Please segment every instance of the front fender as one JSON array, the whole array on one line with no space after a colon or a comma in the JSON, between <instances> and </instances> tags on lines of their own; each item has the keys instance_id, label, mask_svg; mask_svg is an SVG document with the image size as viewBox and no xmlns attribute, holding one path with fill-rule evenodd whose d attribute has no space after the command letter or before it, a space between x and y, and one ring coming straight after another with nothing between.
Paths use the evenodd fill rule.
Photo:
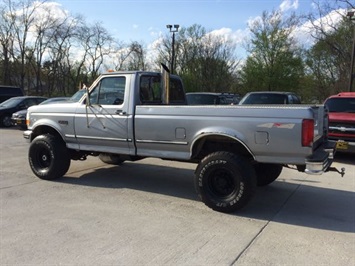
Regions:
<instances>
[{"instance_id":1,"label":"front fender","mask_svg":"<svg viewBox=\"0 0 355 266\"><path fill-rule=\"evenodd\" d=\"M34 122L28 130L24 132L23 136L28 142L32 142L34 138L35 138L40 135L46 134L50 134L58 136L64 141L65 141L65 137L62 130L61 129L60 125L52 120L44 118Z\"/></svg>"}]
</instances>

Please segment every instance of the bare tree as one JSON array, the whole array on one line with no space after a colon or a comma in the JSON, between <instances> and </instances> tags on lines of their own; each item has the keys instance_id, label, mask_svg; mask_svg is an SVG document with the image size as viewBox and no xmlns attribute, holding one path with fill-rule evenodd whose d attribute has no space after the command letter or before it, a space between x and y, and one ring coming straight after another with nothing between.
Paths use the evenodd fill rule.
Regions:
<instances>
[{"instance_id":1,"label":"bare tree","mask_svg":"<svg viewBox=\"0 0 355 266\"><path fill-rule=\"evenodd\" d=\"M90 73L92 79L95 79L98 75L100 69L104 62L105 56L110 54L113 46L114 41L112 37L108 32L101 24L97 22L92 27L88 28L84 34L85 38L85 43L88 69Z\"/></svg>"},{"instance_id":2,"label":"bare tree","mask_svg":"<svg viewBox=\"0 0 355 266\"><path fill-rule=\"evenodd\" d=\"M352 46L353 40L353 26L351 22L346 16L346 9L354 8L354 1L338 0L334 1L326 0L318 1L313 1L316 11L309 14L307 18L312 24L310 32L315 41L315 45L310 50L308 56L308 65L315 78L314 82L318 95L323 98L330 94L338 92L340 90L348 90L349 81L349 77L352 76L351 71Z\"/></svg>"},{"instance_id":3,"label":"bare tree","mask_svg":"<svg viewBox=\"0 0 355 266\"><path fill-rule=\"evenodd\" d=\"M130 43L129 48L129 56L127 59L128 62L126 63L127 67L126 66L127 70L146 70L146 61L145 57L146 55L146 51L143 44L140 43L136 41L134 41Z\"/></svg>"},{"instance_id":4,"label":"bare tree","mask_svg":"<svg viewBox=\"0 0 355 266\"><path fill-rule=\"evenodd\" d=\"M146 70L147 63L146 62L146 49L143 44L133 40L130 44L124 44L117 41L116 42L113 47L114 47L110 55L108 60L107 56L105 62L107 62L106 67L108 69L113 69L117 71L124 70Z\"/></svg>"},{"instance_id":5,"label":"bare tree","mask_svg":"<svg viewBox=\"0 0 355 266\"><path fill-rule=\"evenodd\" d=\"M62 29L64 24L66 27L67 20L67 16L63 10L61 15L56 14L52 14L52 9L48 6L42 5L37 12L41 14L36 19L32 32L34 41L31 42L32 46L29 46L33 52L31 53L35 58L29 58L29 62L32 62L35 75L35 82L36 94L43 94L43 89L42 70L43 60L49 56L49 50L51 47L53 42L58 34L57 32ZM47 85L47 94L50 96L52 92Z\"/></svg>"},{"instance_id":6,"label":"bare tree","mask_svg":"<svg viewBox=\"0 0 355 266\"><path fill-rule=\"evenodd\" d=\"M175 46L176 56L176 71L183 79L188 91L199 91L222 92L231 91L236 67L239 62L235 57L235 45L233 41L224 39L220 36L216 35L211 32L207 32L205 28L200 25L195 24L187 28L182 27L176 36ZM158 62L163 62L170 59L170 51L171 47L170 40L170 36L166 36L162 41L159 50Z\"/></svg>"},{"instance_id":7,"label":"bare tree","mask_svg":"<svg viewBox=\"0 0 355 266\"><path fill-rule=\"evenodd\" d=\"M28 42L29 32L30 28L34 25L35 21L35 13L36 9L40 7L44 2L35 1L31 0L14 1L8 0L8 11L10 15L14 20L13 28L14 30L14 39L15 57L19 58L19 84L23 89L25 86L26 68L26 64L28 48ZM31 81L27 78L27 82ZM27 86L31 86L28 83Z\"/></svg>"},{"instance_id":8,"label":"bare tree","mask_svg":"<svg viewBox=\"0 0 355 266\"><path fill-rule=\"evenodd\" d=\"M75 84L79 83L82 67L74 68L74 64L73 55L79 53L76 51L71 51L76 49L75 43L78 43L78 30L84 23L81 16L72 17L67 15L63 19L62 24L61 22L53 33L52 40L49 44L48 54L48 58L45 65L45 73L47 78L49 90L52 92L58 90L61 95L72 94L75 90ZM81 67L84 63L83 60Z\"/></svg>"},{"instance_id":9,"label":"bare tree","mask_svg":"<svg viewBox=\"0 0 355 266\"><path fill-rule=\"evenodd\" d=\"M14 41L14 19L7 7L7 0L1 4L0 9L1 14L0 15L0 34L1 56L2 65L1 68L1 83L4 84L12 85L14 81L12 80L10 75L11 71L10 60L14 55L13 47Z\"/></svg>"}]
</instances>

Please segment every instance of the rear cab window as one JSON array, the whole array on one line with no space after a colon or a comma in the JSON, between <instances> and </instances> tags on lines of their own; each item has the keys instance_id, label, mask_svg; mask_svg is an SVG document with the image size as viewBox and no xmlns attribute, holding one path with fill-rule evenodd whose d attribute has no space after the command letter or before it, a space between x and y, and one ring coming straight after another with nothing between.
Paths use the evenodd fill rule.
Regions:
<instances>
[{"instance_id":1,"label":"rear cab window","mask_svg":"<svg viewBox=\"0 0 355 266\"><path fill-rule=\"evenodd\" d=\"M143 105L162 105L163 101L162 97L163 93L161 86L161 79L160 75L142 75L140 78L140 84L139 91L140 103ZM184 90L181 82L178 78L170 77L170 83L169 104L177 105L186 103Z\"/></svg>"}]
</instances>

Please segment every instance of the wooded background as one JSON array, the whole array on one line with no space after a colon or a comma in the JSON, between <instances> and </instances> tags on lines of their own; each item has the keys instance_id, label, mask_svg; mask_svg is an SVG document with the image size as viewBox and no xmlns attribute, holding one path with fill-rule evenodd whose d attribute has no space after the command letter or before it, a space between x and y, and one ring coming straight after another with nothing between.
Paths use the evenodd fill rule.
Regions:
<instances>
[{"instance_id":1,"label":"wooded background","mask_svg":"<svg viewBox=\"0 0 355 266\"><path fill-rule=\"evenodd\" d=\"M347 15L347 10L355 8L353 1L343 0L319 0L313 2L317 8L313 13L300 15L292 14L286 17L278 11L262 12L260 20L255 20L249 27L252 36L243 43L247 53L246 58L239 58L236 52L237 44L232 40L227 40L221 36L214 35L201 25L182 26L175 35L175 67L174 72L182 77L187 91L228 92L243 94L247 92L264 90L275 91L291 91L300 95L304 103L321 103L327 96L342 91L355 91L349 85L354 38L355 23ZM19 0L1 0L0 9L0 84L21 86L28 95L61 96L70 96L84 84L88 86L97 78L99 74L108 70L159 70L161 61L170 66L171 58L172 39L169 31L155 42L154 54L149 53L147 45L138 41L127 42L114 38L109 29L104 28L100 22L88 23L82 14L74 16L65 12L60 16L54 15L45 1ZM295 31L307 21L312 40L312 45L307 46L299 42L295 37ZM332 12L341 19L333 21L329 15Z\"/></svg>"}]
</instances>

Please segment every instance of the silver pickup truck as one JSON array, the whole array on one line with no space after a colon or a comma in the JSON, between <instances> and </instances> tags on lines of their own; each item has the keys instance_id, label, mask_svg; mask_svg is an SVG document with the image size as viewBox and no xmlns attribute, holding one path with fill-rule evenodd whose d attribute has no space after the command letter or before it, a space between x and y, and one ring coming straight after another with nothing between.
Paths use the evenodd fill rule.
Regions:
<instances>
[{"instance_id":1,"label":"silver pickup truck","mask_svg":"<svg viewBox=\"0 0 355 266\"><path fill-rule=\"evenodd\" d=\"M215 210L223 212L233 212L245 206L251 199L257 185L261 186L270 184L279 176L284 165L309 174L320 174L330 170L335 148L327 143L328 114L324 106L216 106L187 106L182 81L178 76L171 75L163 69L162 73L136 71L107 73L100 76L77 103L64 103L31 107L28 111L27 118L28 130L24 132L24 136L31 144L29 148L29 163L34 174L40 178L49 180L61 177L68 171L71 160L84 160L88 155L97 156L105 163L118 165L127 160L133 161L148 157L153 157L171 160L192 162L198 164L195 173L195 184L198 195L205 204Z\"/></svg>"}]
</instances>

